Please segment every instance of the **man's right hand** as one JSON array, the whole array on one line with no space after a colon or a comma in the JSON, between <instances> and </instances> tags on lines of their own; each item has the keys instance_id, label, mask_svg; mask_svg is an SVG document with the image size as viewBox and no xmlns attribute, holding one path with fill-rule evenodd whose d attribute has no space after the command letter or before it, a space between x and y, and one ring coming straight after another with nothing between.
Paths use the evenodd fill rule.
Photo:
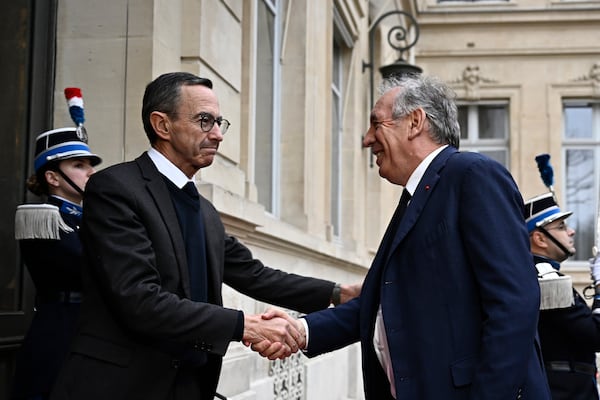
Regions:
<instances>
[{"instance_id":1,"label":"man's right hand","mask_svg":"<svg viewBox=\"0 0 600 400\"><path fill-rule=\"evenodd\" d=\"M302 333L298 330L298 326L294 319L281 310L271 309L262 315L253 315L244 317L244 325L243 342L248 346L270 360L281 359L285 358L296 352L304 342ZM268 318L264 317L268 314Z\"/></svg>"}]
</instances>

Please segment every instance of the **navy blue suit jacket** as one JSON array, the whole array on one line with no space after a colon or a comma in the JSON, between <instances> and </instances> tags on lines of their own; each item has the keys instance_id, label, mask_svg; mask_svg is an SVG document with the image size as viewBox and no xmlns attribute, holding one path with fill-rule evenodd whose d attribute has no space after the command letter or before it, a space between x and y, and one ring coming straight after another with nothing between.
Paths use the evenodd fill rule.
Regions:
<instances>
[{"instance_id":1,"label":"navy blue suit jacket","mask_svg":"<svg viewBox=\"0 0 600 400\"><path fill-rule=\"evenodd\" d=\"M392 361L398 400L509 399L549 399L550 395L545 377L536 330L540 295L522 212L522 198L511 176L500 164L477 153L461 153L449 146L433 160L420 182L396 232L387 232L364 283L361 297L341 306L308 315L309 341L307 355L312 356L336 349L357 341L361 341L364 383L367 400L391 399L390 387L374 351L373 336L376 313L381 302ZM383 258L381 250L389 240L393 243L388 258Z\"/></svg>"}]
</instances>

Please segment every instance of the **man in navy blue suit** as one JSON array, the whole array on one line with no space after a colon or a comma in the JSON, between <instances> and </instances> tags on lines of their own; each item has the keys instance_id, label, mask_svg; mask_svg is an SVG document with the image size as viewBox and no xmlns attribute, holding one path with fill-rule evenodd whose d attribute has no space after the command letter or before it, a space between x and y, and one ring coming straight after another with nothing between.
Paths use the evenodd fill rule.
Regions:
<instances>
[{"instance_id":1,"label":"man in navy blue suit","mask_svg":"<svg viewBox=\"0 0 600 400\"><path fill-rule=\"evenodd\" d=\"M334 350L361 340L364 388L368 400L550 399L550 395L543 368L536 332L540 295L523 216L523 200L509 172L500 164L481 154L458 151L460 133L454 96L449 88L434 78L418 75L386 80L382 87L382 95L370 114L370 126L362 142L376 157L380 176L395 184L403 186L406 190L385 234L362 288L361 296L340 307L309 314L297 326L306 328L307 343L301 343L310 357ZM252 346L267 355L270 347L259 344Z\"/></svg>"}]
</instances>

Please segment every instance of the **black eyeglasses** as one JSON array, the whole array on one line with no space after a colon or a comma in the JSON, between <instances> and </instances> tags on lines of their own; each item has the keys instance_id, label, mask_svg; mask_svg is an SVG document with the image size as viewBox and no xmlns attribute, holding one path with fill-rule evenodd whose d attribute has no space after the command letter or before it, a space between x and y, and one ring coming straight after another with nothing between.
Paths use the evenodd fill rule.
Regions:
<instances>
[{"instance_id":1,"label":"black eyeglasses","mask_svg":"<svg viewBox=\"0 0 600 400\"><path fill-rule=\"evenodd\" d=\"M214 116L208 113L200 113L197 120L203 132L209 132L213 127L215 123L220 127L221 134L225 134L230 126L230 122L220 116L215 118Z\"/></svg>"},{"instance_id":2,"label":"black eyeglasses","mask_svg":"<svg viewBox=\"0 0 600 400\"><path fill-rule=\"evenodd\" d=\"M203 132L210 132L213 127L215 123L220 127L221 134L225 134L230 126L230 122L220 116L215 118L212 114L204 112L200 112L197 116L187 115L192 117L192 122L198 124ZM183 114L177 113L172 113L171 115L175 114L181 115Z\"/></svg>"}]
</instances>

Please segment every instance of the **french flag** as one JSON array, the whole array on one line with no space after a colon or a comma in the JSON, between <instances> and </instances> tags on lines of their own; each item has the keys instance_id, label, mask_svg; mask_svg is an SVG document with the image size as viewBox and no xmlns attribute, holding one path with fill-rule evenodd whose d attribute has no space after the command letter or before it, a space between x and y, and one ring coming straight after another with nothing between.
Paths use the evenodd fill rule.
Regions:
<instances>
[{"instance_id":1,"label":"french flag","mask_svg":"<svg viewBox=\"0 0 600 400\"><path fill-rule=\"evenodd\" d=\"M84 113L84 107L81 89L74 87L69 87L64 89L64 93L66 98L72 120L74 121L77 126L81 126L85 122Z\"/></svg>"}]
</instances>

